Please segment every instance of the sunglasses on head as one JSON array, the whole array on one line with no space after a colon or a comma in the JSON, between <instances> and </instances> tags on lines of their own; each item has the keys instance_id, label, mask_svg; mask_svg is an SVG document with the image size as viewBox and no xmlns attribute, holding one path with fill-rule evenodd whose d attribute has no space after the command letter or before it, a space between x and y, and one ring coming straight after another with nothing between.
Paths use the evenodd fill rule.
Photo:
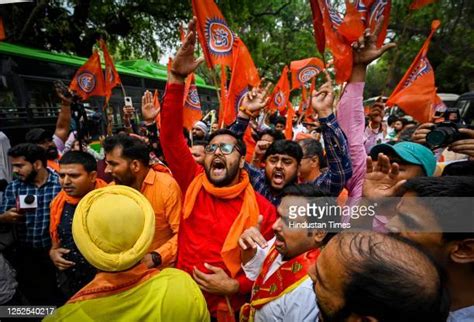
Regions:
<instances>
[{"instance_id":1,"label":"sunglasses on head","mask_svg":"<svg viewBox=\"0 0 474 322\"><path fill-rule=\"evenodd\" d=\"M219 144L210 144L205 147L205 152L209 154L210 153L215 153L217 150L219 148L222 154L227 155L231 154L235 148L239 153L241 152L239 148L234 144L225 143L221 143Z\"/></svg>"}]
</instances>

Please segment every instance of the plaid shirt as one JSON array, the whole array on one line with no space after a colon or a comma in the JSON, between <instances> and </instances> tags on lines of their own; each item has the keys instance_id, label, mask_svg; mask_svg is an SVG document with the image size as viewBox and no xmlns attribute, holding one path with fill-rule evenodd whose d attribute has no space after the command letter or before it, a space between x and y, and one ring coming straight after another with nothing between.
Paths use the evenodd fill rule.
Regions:
<instances>
[{"instance_id":1,"label":"plaid shirt","mask_svg":"<svg viewBox=\"0 0 474 322\"><path fill-rule=\"evenodd\" d=\"M322 190L336 197L339 195L347 181L352 177L352 166L349 153L348 143L344 133L338 125L335 115L332 114L326 118L319 118L321 126L325 147L328 164L328 170L319 176L313 183ZM270 184L266 178L264 169L258 169L246 163L245 168L249 173L252 185L254 189L265 197L277 207L281 201L281 195L271 193ZM239 135L243 135L248 124L248 120L241 118L237 118L236 122L231 125L230 130Z\"/></svg>"},{"instance_id":2,"label":"plaid shirt","mask_svg":"<svg viewBox=\"0 0 474 322\"><path fill-rule=\"evenodd\" d=\"M49 232L50 218L50 204L56 195L60 192L61 188L58 175L49 169L47 169L49 175L47 181L42 186L38 188L34 184L21 181L17 179L9 183L3 196L3 201L0 210L1 214L12 208L16 208L16 200L19 195L37 195L38 207L33 211L25 211L25 223L16 224L18 240L21 246L35 248L48 248L52 245Z\"/></svg>"}]
</instances>

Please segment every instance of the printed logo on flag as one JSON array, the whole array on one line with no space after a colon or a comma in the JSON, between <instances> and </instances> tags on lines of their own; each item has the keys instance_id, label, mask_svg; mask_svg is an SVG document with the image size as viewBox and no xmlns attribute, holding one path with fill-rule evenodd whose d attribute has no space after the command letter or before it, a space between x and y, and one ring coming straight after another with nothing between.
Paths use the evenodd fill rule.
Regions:
<instances>
[{"instance_id":1,"label":"printed logo on flag","mask_svg":"<svg viewBox=\"0 0 474 322\"><path fill-rule=\"evenodd\" d=\"M197 110L201 110L201 106L198 92L195 84L191 84L189 90L188 95L186 99L186 106L192 109Z\"/></svg>"},{"instance_id":2,"label":"printed logo on flag","mask_svg":"<svg viewBox=\"0 0 474 322\"><path fill-rule=\"evenodd\" d=\"M219 56L225 56L231 54L235 38L234 35L224 20L217 18L208 18L206 22L205 33L206 38L209 49L212 54Z\"/></svg>"},{"instance_id":3,"label":"printed logo on flag","mask_svg":"<svg viewBox=\"0 0 474 322\"><path fill-rule=\"evenodd\" d=\"M335 9L333 9L333 8L329 2L329 0L325 0L326 4L326 8L328 8L330 18L333 24L333 25L338 26L341 24L342 24L343 20Z\"/></svg>"},{"instance_id":4,"label":"printed logo on flag","mask_svg":"<svg viewBox=\"0 0 474 322\"><path fill-rule=\"evenodd\" d=\"M111 66L107 66L106 69L106 75L108 75L108 81L109 83L113 83L115 79L113 71Z\"/></svg>"},{"instance_id":5,"label":"printed logo on flag","mask_svg":"<svg viewBox=\"0 0 474 322\"><path fill-rule=\"evenodd\" d=\"M282 90L278 91L274 97L274 104L279 108L283 107L283 106L285 102L285 96Z\"/></svg>"},{"instance_id":6,"label":"printed logo on flag","mask_svg":"<svg viewBox=\"0 0 474 322\"><path fill-rule=\"evenodd\" d=\"M377 24L379 22L383 15L384 10L388 3L388 0L377 0L375 4L371 7L370 17L369 22L370 20L370 24L373 24L374 20Z\"/></svg>"},{"instance_id":7,"label":"printed logo on flag","mask_svg":"<svg viewBox=\"0 0 474 322\"><path fill-rule=\"evenodd\" d=\"M312 78L319 74L321 70L317 67L312 65L305 67L298 72L298 74L297 78L299 82L303 84L308 82Z\"/></svg>"},{"instance_id":8,"label":"printed logo on flag","mask_svg":"<svg viewBox=\"0 0 474 322\"><path fill-rule=\"evenodd\" d=\"M432 68L429 62L425 56L424 58L420 59L418 65L414 68L412 72L407 79L404 84L404 88L405 88L409 86L420 77L428 73L432 70Z\"/></svg>"},{"instance_id":9,"label":"printed logo on flag","mask_svg":"<svg viewBox=\"0 0 474 322\"><path fill-rule=\"evenodd\" d=\"M248 92L248 88L244 88L236 97L235 102L235 110L237 114L239 109L239 108L241 105L245 96Z\"/></svg>"},{"instance_id":10,"label":"printed logo on flag","mask_svg":"<svg viewBox=\"0 0 474 322\"><path fill-rule=\"evenodd\" d=\"M83 72L77 76L77 82L80 89L86 93L90 93L95 89L96 83L96 78L94 74L88 71Z\"/></svg>"}]
</instances>

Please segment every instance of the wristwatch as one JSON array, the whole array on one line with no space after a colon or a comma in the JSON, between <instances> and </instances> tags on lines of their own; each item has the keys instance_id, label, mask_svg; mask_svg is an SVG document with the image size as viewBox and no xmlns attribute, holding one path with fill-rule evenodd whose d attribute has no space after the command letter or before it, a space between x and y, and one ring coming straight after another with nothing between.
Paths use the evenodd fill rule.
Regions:
<instances>
[{"instance_id":1,"label":"wristwatch","mask_svg":"<svg viewBox=\"0 0 474 322\"><path fill-rule=\"evenodd\" d=\"M152 260L154 264L155 267L160 266L162 264L162 260L161 255L157 252L153 251L149 254L151 254Z\"/></svg>"}]
</instances>

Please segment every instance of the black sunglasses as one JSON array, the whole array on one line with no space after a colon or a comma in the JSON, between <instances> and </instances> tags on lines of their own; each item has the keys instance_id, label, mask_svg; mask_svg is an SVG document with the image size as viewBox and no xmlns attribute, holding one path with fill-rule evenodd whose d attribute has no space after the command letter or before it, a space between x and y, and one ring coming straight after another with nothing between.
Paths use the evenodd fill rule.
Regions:
<instances>
[{"instance_id":1,"label":"black sunglasses","mask_svg":"<svg viewBox=\"0 0 474 322\"><path fill-rule=\"evenodd\" d=\"M241 153L240 149L234 144L225 143L222 143L218 144L210 144L205 147L205 152L209 154L210 153L215 153L217 150L219 148L222 154L227 155L231 154L235 148L239 153Z\"/></svg>"}]
</instances>

